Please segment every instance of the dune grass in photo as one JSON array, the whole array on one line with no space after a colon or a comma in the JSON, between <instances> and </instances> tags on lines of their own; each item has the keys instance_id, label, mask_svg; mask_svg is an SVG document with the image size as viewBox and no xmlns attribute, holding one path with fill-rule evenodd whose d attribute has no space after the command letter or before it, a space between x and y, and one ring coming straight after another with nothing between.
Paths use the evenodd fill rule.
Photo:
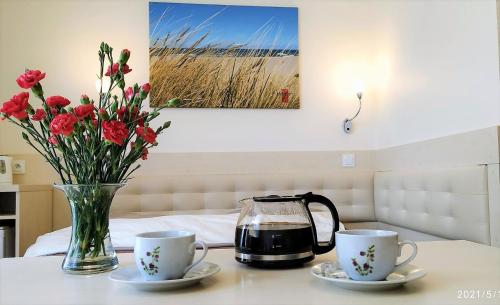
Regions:
<instances>
[{"instance_id":1,"label":"dune grass in photo","mask_svg":"<svg viewBox=\"0 0 500 305\"><path fill-rule=\"evenodd\" d=\"M212 35L213 25L219 15L231 13L227 6L216 6L216 12L198 24L184 24L178 28L170 28L161 36L150 33L150 82L152 86L150 105L154 107L166 104L171 107L192 108L270 108L295 109L300 107L299 90L298 53L295 42L280 43L280 30L271 22L266 22L245 38L245 44L238 41L217 41L217 35ZM163 13L155 25L155 29L161 26L163 21L169 23L175 18L175 9L163 8ZM173 16L169 17L170 12Z\"/></svg>"}]
</instances>

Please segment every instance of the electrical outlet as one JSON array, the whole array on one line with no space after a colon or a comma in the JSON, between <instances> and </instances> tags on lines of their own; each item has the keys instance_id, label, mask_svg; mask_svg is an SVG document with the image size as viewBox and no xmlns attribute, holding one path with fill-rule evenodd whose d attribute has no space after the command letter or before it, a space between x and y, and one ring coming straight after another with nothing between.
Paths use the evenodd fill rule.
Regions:
<instances>
[{"instance_id":1,"label":"electrical outlet","mask_svg":"<svg viewBox=\"0 0 500 305\"><path fill-rule=\"evenodd\" d=\"M355 155L352 153L348 154L342 154L342 166L345 167L355 167Z\"/></svg>"},{"instance_id":2,"label":"electrical outlet","mask_svg":"<svg viewBox=\"0 0 500 305\"><path fill-rule=\"evenodd\" d=\"M26 170L26 167L25 160L14 160L12 163L12 170L13 174L25 174Z\"/></svg>"}]
</instances>

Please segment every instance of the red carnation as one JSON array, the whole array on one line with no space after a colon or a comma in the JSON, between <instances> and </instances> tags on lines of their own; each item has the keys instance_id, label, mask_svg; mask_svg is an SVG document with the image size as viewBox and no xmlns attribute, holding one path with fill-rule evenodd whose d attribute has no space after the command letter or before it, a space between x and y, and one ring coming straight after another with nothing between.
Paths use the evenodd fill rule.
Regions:
<instances>
[{"instance_id":1,"label":"red carnation","mask_svg":"<svg viewBox=\"0 0 500 305\"><path fill-rule=\"evenodd\" d=\"M48 140L49 143L54 145L58 145L58 141L56 136L53 135L49 137Z\"/></svg>"},{"instance_id":2,"label":"red carnation","mask_svg":"<svg viewBox=\"0 0 500 305\"><path fill-rule=\"evenodd\" d=\"M124 106L120 107L120 108L116 110L117 115L119 119L119 120L123 120L124 116L125 118L125 113L127 112L127 108Z\"/></svg>"},{"instance_id":3,"label":"red carnation","mask_svg":"<svg viewBox=\"0 0 500 305\"><path fill-rule=\"evenodd\" d=\"M146 93L150 93L149 92L151 89L151 87L149 83L146 83L141 86L141 90Z\"/></svg>"},{"instance_id":4,"label":"red carnation","mask_svg":"<svg viewBox=\"0 0 500 305\"><path fill-rule=\"evenodd\" d=\"M139 111L138 107L136 106L135 105L132 109L131 115L134 120L138 117Z\"/></svg>"},{"instance_id":5,"label":"red carnation","mask_svg":"<svg viewBox=\"0 0 500 305\"><path fill-rule=\"evenodd\" d=\"M14 117L19 120L23 120L27 118L28 118L28 113L25 111L21 111L23 112L20 112L13 114Z\"/></svg>"},{"instance_id":6,"label":"red carnation","mask_svg":"<svg viewBox=\"0 0 500 305\"><path fill-rule=\"evenodd\" d=\"M26 110L30 104L28 103L29 97L29 93L23 92L13 96L10 100L2 104L4 105L0 109L0 113L4 113L7 116L12 116L20 120L24 119L28 117Z\"/></svg>"},{"instance_id":7,"label":"red carnation","mask_svg":"<svg viewBox=\"0 0 500 305\"><path fill-rule=\"evenodd\" d=\"M98 111L98 116L103 120L108 120L109 118L109 116L105 108L100 108Z\"/></svg>"},{"instance_id":8,"label":"red carnation","mask_svg":"<svg viewBox=\"0 0 500 305\"><path fill-rule=\"evenodd\" d=\"M148 156L148 149L145 147L144 147L141 153L141 159L143 160L147 160Z\"/></svg>"},{"instance_id":9,"label":"red carnation","mask_svg":"<svg viewBox=\"0 0 500 305\"><path fill-rule=\"evenodd\" d=\"M77 117L81 120L85 118L86 117L92 117L94 108L94 105L92 104L83 104L74 108L74 112Z\"/></svg>"},{"instance_id":10,"label":"red carnation","mask_svg":"<svg viewBox=\"0 0 500 305\"><path fill-rule=\"evenodd\" d=\"M65 113L63 114L59 114L54 117L50 124L50 131L55 135L63 134L64 136L68 136L72 133L74 129L74 125L78 122L78 120L73 114Z\"/></svg>"},{"instance_id":11,"label":"red carnation","mask_svg":"<svg viewBox=\"0 0 500 305\"><path fill-rule=\"evenodd\" d=\"M137 106L134 106L131 113L129 110L126 106L123 106L116 110L116 111L118 118L123 121L124 119L128 117L129 120L134 120L138 117L138 113L139 111Z\"/></svg>"},{"instance_id":12,"label":"red carnation","mask_svg":"<svg viewBox=\"0 0 500 305\"><path fill-rule=\"evenodd\" d=\"M46 99L46 102L49 107L64 107L70 104L70 101L67 99L61 96L51 96Z\"/></svg>"},{"instance_id":13,"label":"red carnation","mask_svg":"<svg viewBox=\"0 0 500 305\"><path fill-rule=\"evenodd\" d=\"M130 101L134 95L134 91L132 87L128 87L125 91L125 98Z\"/></svg>"},{"instance_id":14,"label":"red carnation","mask_svg":"<svg viewBox=\"0 0 500 305\"><path fill-rule=\"evenodd\" d=\"M32 115L32 120L36 121L40 121L44 119L45 118L47 114L46 113L43 109L36 109L35 114Z\"/></svg>"},{"instance_id":15,"label":"red carnation","mask_svg":"<svg viewBox=\"0 0 500 305\"><path fill-rule=\"evenodd\" d=\"M122 122L114 120L110 121L106 121L102 123L104 137L105 139L114 143L118 145L122 145L125 140L128 136L128 132L129 132L126 126L123 122Z\"/></svg>"},{"instance_id":16,"label":"red carnation","mask_svg":"<svg viewBox=\"0 0 500 305\"><path fill-rule=\"evenodd\" d=\"M120 55L119 62L123 64L125 64L128 60L130 57L130 51L127 49L123 49Z\"/></svg>"},{"instance_id":17,"label":"red carnation","mask_svg":"<svg viewBox=\"0 0 500 305\"><path fill-rule=\"evenodd\" d=\"M82 94L80 98L80 102L83 104L88 104L90 103L90 99L89 98L86 94Z\"/></svg>"},{"instance_id":18,"label":"red carnation","mask_svg":"<svg viewBox=\"0 0 500 305\"><path fill-rule=\"evenodd\" d=\"M118 72L119 68L119 64L118 63L114 63L111 69L108 65L108 68L105 74L107 76L114 75ZM126 74L132 71L127 64L123 64L122 67L121 72L124 74Z\"/></svg>"},{"instance_id":19,"label":"red carnation","mask_svg":"<svg viewBox=\"0 0 500 305\"><path fill-rule=\"evenodd\" d=\"M29 70L19 76L16 80L17 83L21 88L28 89L32 88L34 86L41 80L45 77L45 74L38 70Z\"/></svg>"},{"instance_id":20,"label":"red carnation","mask_svg":"<svg viewBox=\"0 0 500 305\"><path fill-rule=\"evenodd\" d=\"M137 121L137 125L141 127L144 127L144 123L145 117L146 119L149 114L148 112L143 112L139 115L139 119Z\"/></svg>"},{"instance_id":21,"label":"red carnation","mask_svg":"<svg viewBox=\"0 0 500 305\"><path fill-rule=\"evenodd\" d=\"M136 130L135 130L138 136L139 137L143 139L147 142L151 144L157 143L156 142L156 136L157 136L153 129L152 129L148 127L137 127Z\"/></svg>"}]
</instances>

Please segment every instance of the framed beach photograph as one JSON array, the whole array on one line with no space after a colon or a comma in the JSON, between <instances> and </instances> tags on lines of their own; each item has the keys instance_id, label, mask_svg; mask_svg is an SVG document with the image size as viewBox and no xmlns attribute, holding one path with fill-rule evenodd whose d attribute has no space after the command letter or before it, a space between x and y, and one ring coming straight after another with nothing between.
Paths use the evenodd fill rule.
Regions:
<instances>
[{"instance_id":1,"label":"framed beach photograph","mask_svg":"<svg viewBox=\"0 0 500 305\"><path fill-rule=\"evenodd\" d=\"M149 28L150 80L151 86L150 107L165 106L175 108L247 108L300 109L299 80L298 9L293 7L271 7L149 2Z\"/></svg>"}]
</instances>

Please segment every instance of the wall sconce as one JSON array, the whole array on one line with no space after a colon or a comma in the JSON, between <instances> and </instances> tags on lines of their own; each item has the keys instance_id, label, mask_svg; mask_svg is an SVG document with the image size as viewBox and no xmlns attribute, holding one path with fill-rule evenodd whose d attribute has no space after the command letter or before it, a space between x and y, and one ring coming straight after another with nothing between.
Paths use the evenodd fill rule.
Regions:
<instances>
[{"instance_id":1,"label":"wall sconce","mask_svg":"<svg viewBox=\"0 0 500 305\"><path fill-rule=\"evenodd\" d=\"M346 133L350 133L352 129L352 122L358 115L360 113L361 107L362 92L361 91L356 94L356 95L358 99L359 105L358 109L355 115L351 118L350 119L348 118L344 120L344 132Z\"/></svg>"}]
</instances>

